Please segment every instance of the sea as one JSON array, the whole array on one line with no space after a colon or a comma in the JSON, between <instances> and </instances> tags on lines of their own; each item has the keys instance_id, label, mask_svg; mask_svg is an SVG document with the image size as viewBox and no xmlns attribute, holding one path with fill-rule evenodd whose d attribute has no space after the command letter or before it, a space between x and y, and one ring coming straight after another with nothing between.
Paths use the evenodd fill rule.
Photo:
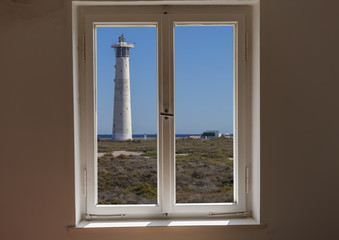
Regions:
<instances>
[{"instance_id":1,"label":"sea","mask_svg":"<svg viewBox=\"0 0 339 240\"><path fill-rule=\"evenodd\" d=\"M157 134L136 134L132 134L132 138L144 138L145 136L146 135L146 138L156 138L157 136ZM176 137L197 137L198 135L198 137L202 134L176 134ZM98 137L101 138L112 138L112 134L98 134ZM233 137L233 134L230 134L231 137Z\"/></svg>"}]
</instances>

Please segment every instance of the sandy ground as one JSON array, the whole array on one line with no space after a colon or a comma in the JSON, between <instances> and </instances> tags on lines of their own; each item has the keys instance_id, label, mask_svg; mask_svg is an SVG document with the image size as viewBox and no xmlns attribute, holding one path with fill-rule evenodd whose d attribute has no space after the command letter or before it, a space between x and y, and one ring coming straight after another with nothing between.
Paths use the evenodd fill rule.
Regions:
<instances>
[{"instance_id":1,"label":"sandy ground","mask_svg":"<svg viewBox=\"0 0 339 240\"><path fill-rule=\"evenodd\" d=\"M142 154L143 154L143 152L139 152L129 151L121 150L123 151L115 151L111 152L115 158L116 157L117 157L123 154L126 155L134 155L138 156ZM100 157L110 152L99 152L98 155L98 157Z\"/></svg>"}]
</instances>

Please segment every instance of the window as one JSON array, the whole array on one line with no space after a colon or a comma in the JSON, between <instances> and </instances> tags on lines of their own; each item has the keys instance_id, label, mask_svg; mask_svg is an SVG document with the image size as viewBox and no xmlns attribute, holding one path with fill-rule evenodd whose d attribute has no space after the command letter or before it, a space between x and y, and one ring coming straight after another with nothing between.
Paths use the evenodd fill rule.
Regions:
<instances>
[{"instance_id":1,"label":"window","mask_svg":"<svg viewBox=\"0 0 339 240\"><path fill-rule=\"evenodd\" d=\"M248 35L252 30L249 24L251 9L245 6L153 6L85 6L77 7L75 44L84 48L76 54L75 89L75 131L76 175L78 219L86 218L160 218L196 217L201 218L222 216L233 214L245 215L250 212L257 195L252 193L249 179L257 175L253 171L252 149L256 147L252 141L253 128L256 110L251 104L252 97L259 97L253 91L250 61ZM143 83L136 83L136 77ZM110 135L109 125L113 130Z\"/></svg>"}]
</instances>

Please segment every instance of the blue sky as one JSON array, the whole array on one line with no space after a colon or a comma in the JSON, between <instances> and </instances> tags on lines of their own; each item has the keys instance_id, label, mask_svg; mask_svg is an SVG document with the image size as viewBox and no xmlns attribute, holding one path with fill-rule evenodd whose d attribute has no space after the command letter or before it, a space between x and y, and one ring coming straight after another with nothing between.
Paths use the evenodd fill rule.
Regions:
<instances>
[{"instance_id":1,"label":"blue sky","mask_svg":"<svg viewBox=\"0 0 339 240\"><path fill-rule=\"evenodd\" d=\"M206 130L216 130L233 133L233 66L232 27L228 26L208 27L181 27L175 27L175 101L176 133L201 133ZM114 87L114 77L115 53L110 44L117 42L119 36L123 33L129 43L136 43L134 48L130 50L130 74L132 118L132 128L133 134L156 133L156 83L157 79L156 52L156 27L97 27L97 117L99 134L111 134L112 130Z\"/></svg>"}]
</instances>

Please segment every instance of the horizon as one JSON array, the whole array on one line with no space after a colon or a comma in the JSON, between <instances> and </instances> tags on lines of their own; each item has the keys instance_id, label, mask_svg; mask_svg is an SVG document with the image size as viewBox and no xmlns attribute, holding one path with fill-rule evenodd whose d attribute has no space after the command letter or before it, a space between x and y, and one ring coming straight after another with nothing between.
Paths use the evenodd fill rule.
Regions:
<instances>
[{"instance_id":1,"label":"horizon","mask_svg":"<svg viewBox=\"0 0 339 240\"><path fill-rule=\"evenodd\" d=\"M174 135L200 135L203 133L177 133ZM157 133L133 133L132 135L157 135ZM112 133L97 133L97 135L112 135ZM233 136L233 133L225 132L219 132L219 134L232 134ZM210 131L214 131L214 130L206 130L206 132ZM215 132L216 131L218 130L215 130Z\"/></svg>"}]
</instances>

